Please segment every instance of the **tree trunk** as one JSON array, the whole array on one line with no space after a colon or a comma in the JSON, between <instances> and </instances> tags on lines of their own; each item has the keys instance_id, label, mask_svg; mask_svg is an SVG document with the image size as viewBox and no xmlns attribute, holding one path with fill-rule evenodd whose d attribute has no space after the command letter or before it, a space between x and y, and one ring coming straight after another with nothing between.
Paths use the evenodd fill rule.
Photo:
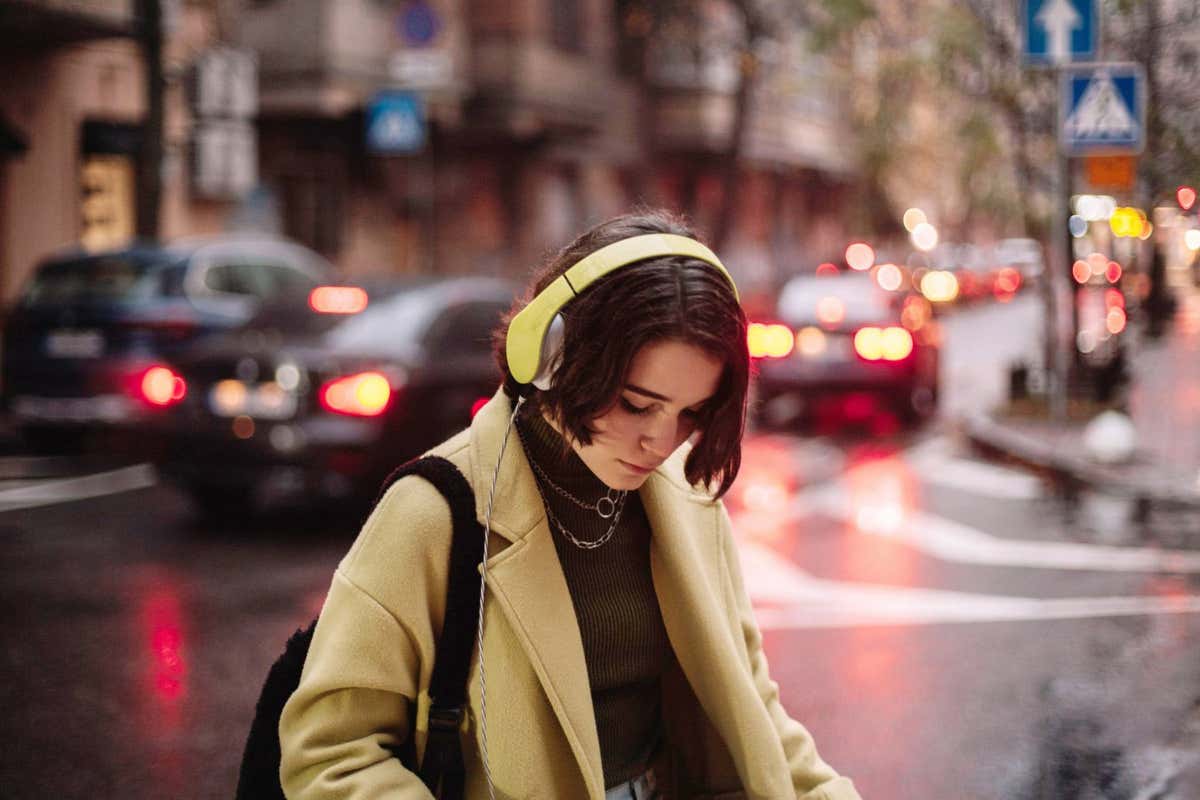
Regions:
<instances>
[{"instance_id":1,"label":"tree trunk","mask_svg":"<svg viewBox=\"0 0 1200 800\"><path fill-rule=\"evenodd\" d=\"M724 250L732 234L736 212L733 201L738 188L742 156L751 110L751 98L756 82L756 65L753 54L754 37L750 39L751 45L741 72L741 77L734 101L732 128L728 145L721 158L721 187L712 235L712 244L717 253Z\"/></svg>"}]
</instances>

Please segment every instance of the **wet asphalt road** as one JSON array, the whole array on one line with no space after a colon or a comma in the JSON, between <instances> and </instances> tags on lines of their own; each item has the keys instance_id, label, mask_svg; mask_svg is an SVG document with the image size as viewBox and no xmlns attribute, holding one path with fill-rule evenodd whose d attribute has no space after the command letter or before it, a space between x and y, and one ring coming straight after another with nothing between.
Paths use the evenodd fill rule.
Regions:
<instances>
[{"instance_id":1,"label":"wet asphalt road","mask_svg":"<svg viewBox=\"0 0 1200 800\"><path fill-rule=\"evenodd\" d=\"M870 800L1196 799L1200 796L1200 534L1189 515L1159 515L1143 526L1130 522L1128 508L1096 496L1070 508L1030 476L982 462L936 424L920 432L876 436L852 430L831 438L772 433L748 440L744 472L729 499L749 586L784 703L814 734L823 756L855 781ZM0 458L0 662L5 680L0 681L0 798L224 798L232 795L240 753L261 679L289 634L318 611L333 568L353 537L361 513L294 512L237 524L199 520L184 497L159 484L75 501L21 508L13 495L72 471L93 474L114 466L65 462L22 475L23 462ZM997 340L977 318L970 337ZM965 399L985 383L959 387Z\"/></svg>"}]
</instances>

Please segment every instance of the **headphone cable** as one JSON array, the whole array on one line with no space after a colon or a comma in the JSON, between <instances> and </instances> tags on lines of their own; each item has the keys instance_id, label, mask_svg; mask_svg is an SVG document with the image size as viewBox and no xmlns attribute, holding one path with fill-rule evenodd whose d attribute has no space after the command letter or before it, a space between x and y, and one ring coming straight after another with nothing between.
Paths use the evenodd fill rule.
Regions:
<instances>
[{"instance_id":1,"label":"headphone cable","mask_svg":"<svg viewBox=\"0 0 1200 800\"><path fill-rule=\"evenodd\" d=\"M491 484L485 518L478 619L477 642L479 657L480 723L482 754L482 761L491 800L496 800L488 756L485 671L483 647L484 625L484 602L487 579L488 544L490 537L490 524L499 474L505 449L518 412L525 401L525 397L518 396L502 441Z\"/></svg>"}]
</instances>

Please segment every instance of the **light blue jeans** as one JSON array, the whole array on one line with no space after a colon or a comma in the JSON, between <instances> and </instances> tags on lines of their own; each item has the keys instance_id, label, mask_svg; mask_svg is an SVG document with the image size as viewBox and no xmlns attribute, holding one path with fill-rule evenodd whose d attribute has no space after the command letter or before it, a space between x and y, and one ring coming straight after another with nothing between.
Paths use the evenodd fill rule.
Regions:
<instances>
[{"instance_id":1,"label":"light blue jeans","mask_svg":"<svg viewBox=\"0 0 1200 800\"><path fill-rule=\"evenodd\" d=\"M653 800L660 797L653 769L648 769L645 773L606 790L605 800Z\"/></svg>"}]
</instances>

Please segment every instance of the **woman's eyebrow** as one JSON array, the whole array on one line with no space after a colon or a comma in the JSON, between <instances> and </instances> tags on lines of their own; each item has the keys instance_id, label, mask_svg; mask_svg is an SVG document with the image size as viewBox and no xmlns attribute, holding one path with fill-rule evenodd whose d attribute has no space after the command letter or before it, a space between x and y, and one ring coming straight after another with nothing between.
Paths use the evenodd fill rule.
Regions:
<instances>
[{"instance_id":1,"label":"woman's eyebrow","mask_svg":"<svg viewBox=\"0 0 1200 800\"><path fill-rule=\"evenodd\" d=\"M624 388L635 393L665 402L672 402L670 398L636 385L626 383ZM693 405L698 406L702 405L712 399L711 396Z\"/></svg>"},{"instance_id":2,"label":"woman's eyebrow","mask_svg":"<svg viewBox=\"0 0 1200 800\"><path fill-rule=\"evenodd\" d=\"M645 396L665 402L671 402L670 398L652 391L632 384L625 384L625 389Z\"/></svg>"}]
</instances>

